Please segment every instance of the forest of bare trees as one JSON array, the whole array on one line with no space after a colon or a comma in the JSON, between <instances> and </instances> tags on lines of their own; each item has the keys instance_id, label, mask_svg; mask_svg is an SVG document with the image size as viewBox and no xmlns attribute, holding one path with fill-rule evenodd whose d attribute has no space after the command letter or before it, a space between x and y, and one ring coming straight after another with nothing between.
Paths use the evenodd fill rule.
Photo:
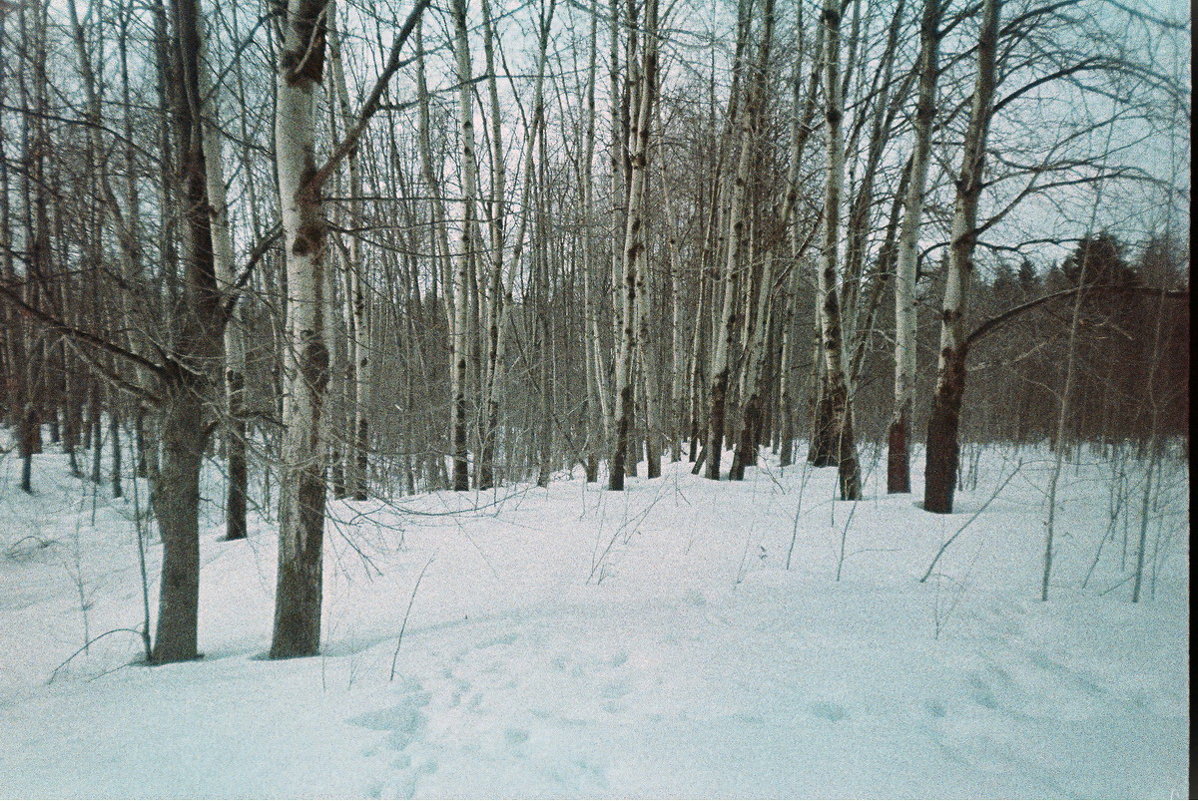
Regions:
<instances>
[{"instance_id":1,"label":"forest of bare trees","mask_svg":"<svg viewBox=\"0 0 1198 801\"><path fill-rule=\"evenodd\" d=\"M765 453L838 471L841 498L861 498L864 451L885 445L889 491L910 493L913 462L924 476L923 510L951 513L970 446L991 443L1150 457L1179 441L1188 454L1190 23L1147 4L1096 0L675 0L414 2L155 0L0 0L0 411L21 462L21 489L37 494L42 448L60 446L77 476L119 497L132 474L149 478L152 516L164 549L155 633L143 632L152 663L196 658L201 504L223 509L228 539L247 537L247 514L269 520L279 539L273 658L319 652L326 498L395 499L432 490L480 491L579 472L615 492L682 459L713 481L743 479ZM203 465L216 464L225 478L225 498L200 497Z\"/></svg>"}]
</instances>

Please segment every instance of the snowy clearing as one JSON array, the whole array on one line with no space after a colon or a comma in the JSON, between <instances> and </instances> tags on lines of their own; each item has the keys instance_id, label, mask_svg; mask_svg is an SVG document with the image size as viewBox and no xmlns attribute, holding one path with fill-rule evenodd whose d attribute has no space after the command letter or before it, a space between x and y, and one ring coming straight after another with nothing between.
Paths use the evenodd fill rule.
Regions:
<instances>
[{"instance_id":1,"label":"snowy clearing","mask_svg":"<svg viewBox=\"0 0 1198 801\"><path fill-rule=\"evenodd\" d=\"M995 447L981 455L975 490L960 493L957 514L934 517L913 506L920 494L886 497L875 453L863 502L834 502L835 468L761 466L742 483L708 482L677 463L659 480L632 479L622 495L563 476L548 487L419 496L394 507L375 502L333 504L327 540L322 657L267 662L275 568L274 525L256 516L248 542L220 542L220 508L205 503L200 642L204 660L155 668L137 667L141 644L135 632L110 633L56 672L89 636L142 625L133 498L116 501L69 476L59 455L39 456L36 496L16 491L16 458L0 459L0 785L2 797L826 797L965 798L1184 797L1188 791L1188 520L1185 462L1170 460L1150 523L1152 594L1131 605L1122 529L1117 526L1084 590L1080 588L1108 526L1109 468L1083 453L1063 477L1052 599L1038 602L1049 455ZM1015 470L1017 474L948 548L927 583L918 582L941 544L961 528ZM158 546L150 545L151 609L155 601ZM222 497L213 471L204 497Z\"/></svg>"}]
</instances>

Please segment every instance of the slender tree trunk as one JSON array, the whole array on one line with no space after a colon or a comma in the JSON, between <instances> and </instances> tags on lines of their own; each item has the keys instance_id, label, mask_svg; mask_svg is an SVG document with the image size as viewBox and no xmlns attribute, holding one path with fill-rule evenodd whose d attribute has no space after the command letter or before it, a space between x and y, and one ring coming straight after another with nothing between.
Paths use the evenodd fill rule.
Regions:
<instances>
[{"instance_id":1,"label":"slender tree trunk","mask_svg":"<svg viewBox=\"0 0 1198 801\"><path fill-rule=\"evenodd\" d=\"M939 367L932 411L928 426L924 507L927 512L946 513L952 512L959 456L958 428L966 375L967 343L964 336L964 318L973 266L973 254L977 239L977 208L982 187L985 149L993 107L995 84L995 65L1001 0L984 0L978 47L978 68L961 169L956 183L957 189L951 235L948 270L942 307Z\"/></svg>"},{"instance_id":2,"label":"slender tree trunk","mask_svg":"<svg viewBox=\"0 0 1198 801\"><path fill-rule=\"evenodd\" d=\"M461 133L464 209L461 238L461 249L454 267L453 293L455 300L454 324L451 339L451 449L453 465L452 488L456 491L469 490L467 439L468 409L467 397L471 296L471 262L475 256L475 198L477 194L477 173L475 149L472 74L468 39L465 0L454 0L452 6L454 21L454 49L459 85L459 122Z\"/></svg>"},{"instance_id":3,"label":"slender tree trunk","mask_svg":"<svg viewBox=\"0 0 1198 801\"><path fill-rule=\"evenodd\" d=\"M650 124L656 87L658 0L645 0L644 42L641 63L630 60L629 65L633 72L633 84L636 88L632 136L632 169L630 174L623 256L623 304L621 318L621 334L617 359L615 391L616 398L614 451L609 470L609 490L622 491L629 456L630 430L634 409L634 366L637 350L637 320L638 274L645 269L644 210L645 184L647 179ZM635 464L636 455L630 457Z\"/></svg>"},{"instance_id":4,"label":"slender tree trunk","mask_svg":"<svg viewBox=\"0 0 1198 801\"><path fill-rule=\"evenodd\" d=\"M117 399L115 390L109 390L109 432L111 463L111 472L110 481L113 498L119 498L123 497L122 474L122 454L120 442L120 416L117 409Z\"/></svg>"},{"instance_id":5,"label":"slender tree trunk","mask_svg":"<svg viewBox=\"0 0 1198 801\"><path fill-rule=\"evenodd\" d=\"M225 362L224 371L224 429L226 464L226 539L233 540L246 538L247 475L244 408L245 359L244 328L239 303L224 329ZM220 127L218 94L211 77L216 71L214 64L210 62L206 43L200 38L201 56L198 98L203 129L203 147L206 171L206 186L210 212L210 224L215 271L223 292L230 298L235 291L234 283L236 279L227 198L223 168L223 149Z\"/></svg>"},{"instance_id":6,"label":"slender tree trunk","mask_svg":"<svg viewBox=\"0 0 1198 801\"><path fill-rule=\"evenodd\" d=\"M646 256L647 247L643 247L639 254L640 266L637 272L637 323L639 330L637 343L645 406L644 423L644 437L646 456L646 478L660 478L662 445L661 440L661 393L656 343L652 339L653 321L653 300ZM643 181L640 188L643 197L636 203L642 216L644 229L648 229L648 181Z\"/></svg>"},{"instance_id":7,"label":"slender tree trunk","mask_svg":"<svg viewBox=\"0 0 1198 801\"><path fill-rule=\"evenodd\" d=\"M685 426L687 414L686 382L687 374L687 353L684 338L684 320L687 314L685 307L684 282L681 268L682 262L678 252L677 233L677 220L671 201L671 189L663 186L663 198L666 217L665 223L668 227L667 242L667 276L671 313L670 321L671 339L671 381L669 395L664 408L669 420L665 427L669 440L671 462L679 462L681 458L681 442L685 435Z\"/></svg>"},{"instance_id":8,"label":"slender tree trunk","mask_svg":"<svg viewBox=\"0 0 1198 801\"><path fill-rule=\"evenodd\" d=\"M728 228L725 263L720 283L723 289L718 325L713 332L715 349L712 356L710 371L710 410L706 448L707 458L706 474L708 479L719 480L731 382L732 356L737 342L739 317L736 313L737 276L744 268L742 255L747 245L748 224L746 206L746 196L752 161L752 145L757 97L751 88L746 88L742 108L729 116L737 126L738 161L728 211ZM739 12L738 53L742 50L749 31L748 13L750 0L742 0ZM738 69L734 79L732 104L739 102L736 93L739 74ZM742 280L751 281L751 275L744 275Z\"/></svg>"},{"instance_id":9,"label":"slender tree trunk","mask_svg":"<svg viewBox=\"0 0 1198 801\"><path fill-rule=\"evenodd\" d=\"M584 413L587 427L584 460L585 481L590 484L598 481L598 454L602 446L604 429L602 423L607 415L604 399L606 389L601 383L599 326L593 261L595 245L593 233L594 199L593 161L594 157L596 124L597 45L599 16L597 3L592 13L588 45L588 57L583 158L580 166L582 189L582 252L584 365L587 392Z\"/></svg>"},{"instance_id":10,"label":"slender tree trunk","mask_svg":"<svg viewBox=\"0 0 1198 801\"><path fill-rule=\"evenodd\" d=\"M326 38L326 14L333 10L328 0L289 0L283 25L284 36L278 55L275 136L276 162L286 258L288 335L285 362L284 434L280 488L278 571L271 658L284 658L313 655L319 650L321 624L323 528L326 497L324 444L321 435L321 413L328 380L329 358L324 338L326 230L319 186L314 186L316 105L323 79Z\"/></svg>"},{"instance_id":11,"label":"slender tree trunk","mask_svg":"<svg viewBox=\"0 0 1198 801\"><path fill-rule=\"evenodd\" d=\"M368 494L369 455L368 450L370 426L368 404L369 339L364 272L367 266L361 255L360 237L352 233L348 238L348 257L345 265L344 316L346 327L346 357L344 367L348 428L345 438L348 452L345 459L345 492L355 500L365 501ZM334 19L330 19L329 41L330 69L341 117L347 130L352 123L348 90L341 58L340 38L335 28ZM346 157L350 198L362 197L362 181L358 158L359 147L355 144Z\"/></svg>"},{"instance_id":12,"label":"slender tree trunk","mask_svg":"<svg viewBox=\"0 0 1198 801\"><path fill-rule=\"evenodd\" d=\"M781 468L794 464L794 441L797 435L795 423L796 418L795 409L796 370L794 326L795 309L798 298L798 278L800 271L797 264L793 264L787 283L790 289L784 299L785 311L781 326L781 350L779 358L779 378L778 383L779 403L780 447L779 457Z\"/></svg>"},{"instance_id":13,"label":"slender tree trunk","mask_svg":"<svg viewBox=\"0 0 1198 801\"><path fill-rule=\"evenodd\" d=\"M839 0L825 0L822 17L826 35L825 63L825 84L827 155L827 179L824 208L822 262L818 275L821 301L821 320L822 348L827 380L825 394L828 407L832 440L835 444L841 500L854 500L860 498L861 482L853 432L853 418L843 359L843 346L838 285L838 255L841 190L843 181L844 157L841 127L843 115L842 87L839 70L841 13Z\"/></svg>"},{"instance_id":14,"label":"slender tree trunk","mask_svg":"<svg viewBox=\"0 0 1198 801\"><path fill-rule=\"evenodd\" d=\"M491 263L485 318L485 352L479 456L477 462L477 485L479 489L491 489L495 483L494 465L496 440L499 418L500 339L505 310L504 251L506 212L506 157L503 146L502 116L499 102L494 40L495 30L490 3L482 0L484 43L490 116L491 182L489 206L490 257Z\"/></svg>"},{"instance_id":15,"label":"slender tree trunk","mask_svg":"<svg viewBox=\"0 0 1198 801\"><path fill-rule=\"evenodd\" d=\"M898 249L895 284L895 363L894 412L888 435L888 459L887 488L890 493L910 493L910 458L909 441L913 413L917 360L917 309L915 303L918 245L927 182L938 70L939 30L942 0L925 0L921 24L920 74L916 114L914 119L915 137Z\"/></svg>"}]
</instances>

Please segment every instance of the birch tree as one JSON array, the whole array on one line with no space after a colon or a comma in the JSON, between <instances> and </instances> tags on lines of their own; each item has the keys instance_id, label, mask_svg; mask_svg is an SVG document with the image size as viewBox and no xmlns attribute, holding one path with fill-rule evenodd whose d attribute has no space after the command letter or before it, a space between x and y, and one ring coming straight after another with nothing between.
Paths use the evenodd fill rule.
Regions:
<instances>
[{"instance_id":1,"label":"birch tree","mask_svg":"<svg viewBox=\"0 0 1198 801\"><path fill-rule=\"evenodd\" d=\"M246 452L247 427L244 419L245 361L244 326L240 304L236 302L236 275L224 170L223 142L220 127L219 87L214 83L215 68L204 31L200 30L199 114L201 119L206 188L208 194L214 270L225 302L233 311L224 325L224 418L227 476L225 506L226 520L226 539L233 540L246 538L247 475Z\"/></svg>"},{"instance_id":2,"label":"birch tree","mask_svg":"<svg viewBox=\"0 0 1198 801\"><path fill-rule=\"evenodd\" d=\"M658 7L657 0L645 0L644 19L644 39L641 62L634 69L636 91L631 142L632 146L631 163L623 254L621 334L616 362L614 451L609 468L609 490L620 491L624 489L626 462L629 458L629 435L634 409L634 363L637 347L638 274L645 269L644 210L645 193L644 189L648 168L650 124L654 99L657 64Z\"/></svg>"},{"instance_id":3,"label":"birch tree","mask_svg":"<svg viewBox=\"0 0 1198 801\"><path fill-rule=\"evenodd\" d=\"M455 260L453 276L454 312L451 336L451 452L453 467L452 488L457 491L469 490L467 424L468 426L467 373L470 342L470 311L472 300L471 269L477 250L476 242L475 203L478 182L475 143L471 57L469 48L465 0L453 0L452 9L454 24L454 50L459 88L458 121L460 125L463 216L460 239L460 249Z\"/></svg>"},{"instance_id":4,"label":"birch tree","mask_svg":"<svg viewBox=\"0 0 1198 801\"><path fill-rule=\"evenodd\" d=\"M965 380L965 361L968 345L965 339L965 315L977 236L978 204L982 189L987 137L990 129L996 80L996 58L1001 0L983 0L977 52L977 71L960 170L957 176L948 265L941 314L941 327L938 372L931 416L928 425L924 509L931 512L948 513L952 511L959 455L958 427Z\"/></svg>"},{"instance_id":5,"label":"birch tree","mask_svg":"<svg viewBox=\"0 0 1198 801\"><path fill-rule=\"evenodd\" d=\"M322 594L322 554L326 493L322 412L329 375L329 355L324 332L327 309L325 263L327 233L322 196L322 185L354 150L380 104L388 82L400 66L400 51L428 3L418 0L393 41L385 65L351 124L319 169L315 159L316 103L323 84L329 14L333 13L332 0L289 0L281 23L276 75L275 154L286 264L288 332L285 359L282 462L280 488L278 567L271 658L288 658L315 654L319 650Z\"/></svg>"},{"instance_id":6,"label":"birch tree","mask_svg":"<svg viewBox=\"0 0 1198 801\"><path fill-rule=\"evenodd\" d=\"M278 570L271 658L313 655L319 650L322 589L322 552L326 493L324 447L321 436L321 413L328 380L329 356L324 337L326 307L325 254L327 233L319 186L314 185L315 159L316 105L324 77L327 17L332 11L330 0L289 0L282 21L277 65L275 135L276 165L286 259L288 336L285 353L284 402L284 436L280 488Z\"/></svg>"},{"instance_id":7,"label":"birch tree","mask_svg":"<svg viewBox=\"0 0 1198 801\"><path fill-rule=\"evenodd\" d=\"M731 361L737 339L736 292L738 274L743 268L743 256L747 243L746 195L752 162L753 119L757 113L754 93L747 89L745 100L740 100L737 94L737 72L734 68L734 79L730 103L733 112L729 114L730 122L737 125L737 165L727 212L728 229L725 259L720 282L722 293L718 326L713 331L714 347L710 369L710 410L706 448L707 479L719 480L731 378ZM743 48L748 35L751 0L741 0L737 52Z\"/></svg>"},{"instance_id":8,"label":"birch tree","mask_svg":"<svg viewBox=\"0 0 1198 801\"><path fill-rule=\"evenodd\" d=\"M909 434L913 412L917 363L917 309L915 303L915 290L919 239L929 167L932 129L936 110L936 93L942 0L925 0L920 26L919 87L914 124L915 134L896 263L895 290L895 343L894 416L889 429L887 488L890 493L910 492Z\"/></svg>"},{"instance_id":9,"label":"birch tree","mask_svg":"<svg viewBox=\"0 0 1198 801\"><path fill-rule=\"evenodd\" d=\"M824 0L822 22L825 28L825 130L827 157L821 262L818 272L818 289L821 301L820 308L821 349L827 383L826 388L831 440L835 446L840 492L842 500L854 500L860 497L861 485L854 438L852 412L844 364L838 266L841 194L843 181L844 157L841 125L843 118L842 82L839 69L841 12L839 0Z\"/></svg>"}]
</instances>

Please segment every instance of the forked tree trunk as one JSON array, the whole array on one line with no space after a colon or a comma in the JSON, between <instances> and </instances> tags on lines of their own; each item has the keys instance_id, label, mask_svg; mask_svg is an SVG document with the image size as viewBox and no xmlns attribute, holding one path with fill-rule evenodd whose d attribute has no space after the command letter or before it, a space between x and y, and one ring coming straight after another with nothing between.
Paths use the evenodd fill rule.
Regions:
<instances>
[{"instance_id":1,"label":"forked tree trunk","mask_svg":"<svg viewBox=\"0 0 1198 801\"><path fill-rule=\"evenodd\" d=\"M950 244L949 263L942 307L939 369L927 439L924 510L938 513L952 513L959 454L958 428L966 375L965 363L968 347L964 330L964 319L973 264L973 254L977 239L977 209L982 186L986 142L992 114L1000 0L984 0L978 47L978 69L957 188Z\"/></svg>"}]
</instances>

